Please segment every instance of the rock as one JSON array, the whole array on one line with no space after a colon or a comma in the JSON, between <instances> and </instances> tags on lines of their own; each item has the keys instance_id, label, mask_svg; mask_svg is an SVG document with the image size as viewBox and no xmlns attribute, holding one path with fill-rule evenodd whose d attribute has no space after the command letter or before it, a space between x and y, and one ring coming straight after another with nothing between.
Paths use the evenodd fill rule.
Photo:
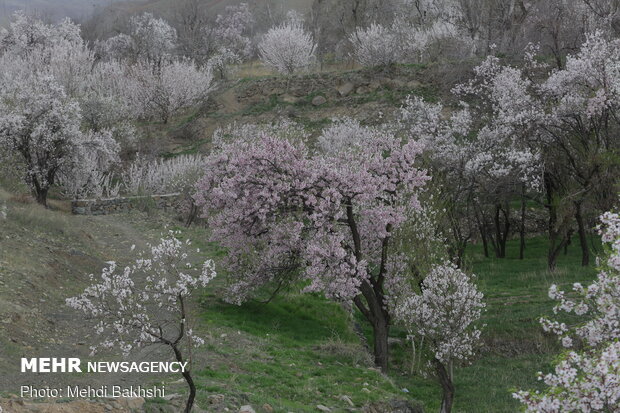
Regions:
<instances>
[{"instance_id":1,"label":"rock","mask_svg":"<svg viewBox=\"0 0 620 413\"><path fill-rule=\"evenodd\" d=\"M224 402L225 396L221 394L214 394L208 396L208 403L211 404L220 404Z\"/></svg>"},{"instance_id":2,"label":"rock","mask_svg":"<svg viewBox=\"0 0 620 413\"><path fill-rule=\"evenodd\" d=\"M381 83L377 80L373 80L368 86L369 91L372 92L373 92L381 88Z\"/></svg>"},{"instance_id":3,"label":"rock","mask_svg":"<svg viewBox=\"0 0 620 413\"><path fill-rule=\"evenodd\" d=\"M318 95L319 96L315 96L312 100L312 105L315 106L320 106L326 103L327 101L325 97Z\"/></svg>"},{"instance_id":4,"label":"rock","mask_svg":"<svg viewBox=\"0 0 620 413\"><path fill-rule=\"evenodd\" d=\"M293 104L294 104L298 102L298 98L294 96L287 94L280 97L281 101L286 103Z\"/></svg>"},{"instance_id":5,"label":"rock","mask_svg":"<svg viewBox=\"0 0 620 413\"><path fill-rule=\"evenodd\" d=\"M369 89L365 86L361 86L356 89L356 94L365 94L369 93Z\"/></svg>"},{"instance_id":6,"label":"rock","mask_svg":"<svg viewBox=\"0 0 620 413\"><path fill-rule=\"evenodd\" d=\"M421 82L420 82L416 80L412 80L408 82L407 85L408 88L414 89L418 88L422 86Z\"/></svg>"},{"instance_id":7,"label":"rock","mask_svg":"<svg viewBox=\"0 0 620 413\"><path fill-rule=\"evenodd\" d=\"M366 393L371 393L371 391L367 388L365 387L360 390Z\"/></svg>"},{"instance_id":8,"label":"rock","mask_svg":"<svg viewBox=\"0 0 620 413\"><path fill-rule=\"evenodd\" d=\"M128 398L125 400L127 407L128 408L132 410L142 410L145 403L145 399L141 397L137 397L139 398Z\"/></svg>"},{"instance_id":9,"label":"rock","mask_svg":"<svg viewBox=\"0 0 620 413\"><path fill-rule=\"evenodd\" d=\"M337 87L338 92L342 98L347 96L354 90L355 86L352 82L347 82Z\"/></svg>"},{"instance_id":10,"label":"rock","mask_svg":"<svg viewBox=\"0 0 620 413\"><path fill-rule=\"evenodd\" d=\"M319 411L326 412L331 412L331 409L323 405L320 405L320 404L316 406Z\"/></svg>"},{"instance_id":11,"label":"rock","mask_svg":"<svg viewBox=\"0 0 620 413\"><path fill-rule=\"evenodd\" d=\"M239 413L255 413L255 411L251 405L243 405L245 406L241 406L240 410L239 408Z\"/></svg>"},{"instance_id":12,"label":"rock","mask_svg":"<svg viewBox=\"0 0 620 413\"><path fill-rule=\"evenodd\" d=\"M262 406L263 411L267 412L268 413L273 413L274 411L273 407L270 404L266 403Z\"/></svg>"},{"instance_id":13,"label":"rock","mask_svg":"<svg viewBox=\"0 0 620 413\"><path fill-rule=\"evenodd\" d=\"M340 397L340 400L347 402L351 407L354 407L354 404L350 397L346 395L344 395Z\"/></svg>"}]
</instances>

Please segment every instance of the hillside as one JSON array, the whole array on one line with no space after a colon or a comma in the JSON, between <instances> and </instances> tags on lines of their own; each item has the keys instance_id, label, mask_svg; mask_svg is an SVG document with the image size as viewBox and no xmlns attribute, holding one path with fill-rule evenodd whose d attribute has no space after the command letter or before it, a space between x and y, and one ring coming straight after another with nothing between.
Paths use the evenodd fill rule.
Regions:
<instances>
[{"instance_id":1,"label":"hillside","mask_svg":"<svg viewBox=\"0 0 620 413\"><path fill-rule=\"evenodd\" d=\"M422 96L431 102L448 94L449 85L436 81L443 69L439 67L430 67L419 65L399 66L383 69L353 69L340 67L328 68L321 72L293 76L285 78L274 75L260 65L254 64L241 68L231 80L221 81L210 98L207 107L201 110L188 112L162 129L159 125L152 125L147 129L163 147L166 152L183 153L208 150L211 135L216 128L235 123L270 123L284 117L305 126L311 134L316 134L335 118L348 116L359 120L365 125L379 124L392 117L408 95ZM464 65L462 71L466 71L468 66Z\"/></svg>"},{"instance_id":2,"label":"hillside","mask_svg":"<svg viewBox=\"0 0 620 413\"><path fill-rule=\"evenodd\" d=\"M206 345L194 354L199 406L209 412L239 411L241 406L250 404L258 412L314 412L319 404L335 412L420 412L419 402L430 412L438 409L440 391L434 379L411 373L412 358L405 331L393 328L390 341L393 364L387 376L372 367L371 357L353 325L363 323L343 307L316 295L301 295L294 287L268 304L251 301L239 307L221 301L224 268L219 279L193 302L199 322L195 329L206 339ZM20 355L56 354L88 356L88 347L96 340L87 322L64 305L64 298L81 291L88 282L87 274L100 272L106 261L115 260L124 265L130 258L132 244L141 249L158 238L165 226L181 229L183 238L191 238L201 251L194 259L214 258L218 264L222 252L217 246L206 242L209 230L197 225L185 230L175 218L145 206L142 211L106 216L71 216L66 202L53 201L51 211L32 204L19 188L10 192L0 189L0 202L8 206L8 216L0 225L0 388L15 388L14 383L23 379L15 361ZM391 118L406 96L413 93L434 101L450 87L439 82L441 67L397 66L382 70L339 70L284 78L271 76L258 66L243 67L235 79L221 83L206 108L191 111L166 125L155 123L143 125L147 138L145 143L163 152L184 153L208 151L213 129L235 122L270 122L284 116L300 123L315 133L337 116L352 116L369 125ZM517 241L509 241L506 259L484 258L480 244L467 247L466 266L476 274L489 309L484 313L483 351L470 367L456 369L456 411L470 413L513 412L519 407L510 395L513 388L537 388L536 371L548 369L559 349L555 340L542 332L537 318L551 312L552 304L546 293L551 282L563 287L592 279L595 269L579 267L579 247L570 246L553 275L545 269L546 239L536 237L528 240L526 260L517 259ZM144 376L82 376L79 381L96 385L104 382L144 383ZM50 385L72 380L70 375L34 375L27 377L32 384ZM185 392L177 376L151 377L150 382L165 382L172 394ZM15 412L44 411L51 405L33 403L18 409L10 399L0 399L0 406L15 408ZM64 412L103 412L105 402L81 406L64 404ZM138 411L178 411L165 400L154 400ZM165 349L148 348L136 356L140 361L167 357ZM112 412L129 411L112 405Z\"/></svg>"}]
</instances>

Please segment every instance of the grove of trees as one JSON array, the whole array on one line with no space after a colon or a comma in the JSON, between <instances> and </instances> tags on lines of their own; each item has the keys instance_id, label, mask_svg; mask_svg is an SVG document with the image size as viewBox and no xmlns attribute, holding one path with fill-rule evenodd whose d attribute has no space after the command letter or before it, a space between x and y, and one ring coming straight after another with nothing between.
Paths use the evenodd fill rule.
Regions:
<instances>
[{"instance_id":1,"label":"grove of trees","mask_svg":"<svg viewBox=\"0 0 620 413\"><path fill-rule=\"evenodd\" d=\"M238 305L267 293L267 302L288 288L316 294L340 303L369 324L375 365L385 374L390 366L388 336L394 325L407 331L409 345L426 342L431 368L442 389L441 412L451 412L456 391L453 370L474 360L485 332L480 322L486 303L466 260L467 245L480 242L485 255L505 260L510 238L519 238L519 258L527 254L528 234L542 235L548 240L547 267L551 273L576 232L583 266L593 265L591 242L596 224L606 249L598 277L588 288L576 283L570 295L552 286L548 296L560 303L553 309L578 316L575 326L556 320L541 319L544 330L558 335L565 349L540 391L517 391L514 395L529 412L616 411L620 401L620 282L620 220L616 212L620 171L620 2L616 0L316 0L308 17L296 12L280 13L242 3L211 14L198 0L183 0L164 12L126 16L109 27L63 21L49 24L19 11L0 33L0 159L10 159L39 204L47 207L50 194L72 198L183 192L187 195L188 225L196 219L208 229L203 236L226 251L221 261L226 280L225 301ZM204 110L217 87L227 82L237 66L257 60L286 78L317 69L323 62L353 63L387 73L395 65L453 68L459 80L442 88L450 92L431 97L410 96L380 125L341 116L314 131L287 119L269 124L237 124L215 131L206 152L167 159L138 153L144 129L168 126L175 118ZM178 362L186 360L183 350L201 342L189 329L187 306L194 290L205 287L215 275L212 260L193 266L188 247L171 234L121 272L112 262L82 295L67 300L67 304L97 319L104 349L118 346L124 353L153 342L170 346ZM189 372L183 375L190 390L186 411L191 410L197 389ZM545 223L530 231L532 210L543 215Z\"/></svg>"}]
</instances>

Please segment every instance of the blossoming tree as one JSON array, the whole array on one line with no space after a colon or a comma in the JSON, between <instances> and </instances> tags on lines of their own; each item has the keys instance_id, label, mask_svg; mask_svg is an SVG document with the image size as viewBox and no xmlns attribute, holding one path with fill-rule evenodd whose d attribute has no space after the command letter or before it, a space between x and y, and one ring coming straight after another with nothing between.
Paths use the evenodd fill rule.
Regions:
<instances>
[{"instance_id":1,"label":"blossoming tree","mask_svg":"<svg viewBox=\"0 0 620 413\"><path fill-rule=\"evenodd\" d=\"M451 411L455 391L453 379L453 364L457 362L465 363L471 360L479 340L481 331L475 326L485 305L482 301L483 294L478 290L471 277L451 263L444 263L433 267L421 283L419 293L413 292L401 293L402 299L396 301L394 313L396 318L404 324L409 331L411 339L422 338L428 343L433 354L432 362L443 391L443 398L440 411L446 413Z\"/></svg>"},{"instance_id":2,"label":"blossoming tree","mask_svg":"<svg viewBox=\"0 0 620 413\"><path fill-rule=\"evenodd\" d=\"M62 88L51 78L46 76L36 79L28 84L23 84L9 92L5 91L0 102L0 143L21 156L25 164L25 179L34 191L38 204L47 205L48 190L55 182L59 170L70 161L81 136L79 106L75 101L67 97Z\"/></svg>"},{"instance_id":3,"label":"blossoming tree","mask_svg":"<svg viewBox=\"0 0 620 413\"><path fill-rule=\"evenodd\" d=\"M182 354L184 346L189 350L194 346L202 345L204 341L193 333L188 311L189 299L197 288L204 287L216 276L213 261L207 260L199 266L192 264L189 255L189 240L184 243L179 240L176 233L171 232L167 237L161 239L159 245L151 246L149 253L143 254L131 265L119 270L115 262L109 263L109 267L103 269L101 277L98 281L91 275L92 284L81 295L65 300L68 306L81 311L97 320L96 332L104 338L101 344L90 349L94 352L101 348L107 349L117 346L126 356L135 348L153 344L160 344L170 347L177 362L184 363L188 358ZM196 388L189 368L181 373L189 388L189 394L185 409L186 413L191 411L196 393Z\"/></svg>"},{"instance_id":4,"label":"blossoming tree","mask_svg":"<svg viewBox=\"0 0 620 413\"><path fill-rule=\"evenodd\" d=\"M141 60L146 60L155 64L159 64L166 60L171 58L177 45L177 32L168 22L149 13L144 13L130 18L129 27L129 34L121 33L106 40L98 45L99 50L108 58L117 59L130 59L134 61Z\"/></svg>"},{"instance_id":5,"label":"blossoming tree","mask_svg":"<svg viewBox=\"0 0 620 413\"><path fill-rule=\"evenodd\" d=\"M277 286L300 277L308 281L304 291L322 292L327 298L353 303L373 327L375 363L386 371L388 364L387 339L391 316L385 302L386 280L404 276L390 263L399 259L390 252L392 233L408 219L408 210L419 208L416 192L429 179L425 172L417 168L417 158L421 151L420 145L414 140L403 141L392 134L375 128L363 127L356 122L344 120L325 130L318 141L318 148L313 152L299 139L281 137L271 131L243 128L241 133L209 157L204 177L197 185L196 202L213 231L212 239L219 242L228 249L227 265L233 280L229 290L229 301L240 304L261 286Z\"/></svg>"},{"instance_id":6,"label":"blossoming tree","mask_svg":"<svg viewBox=\"0 0 620 413\"><path fill-rule=\"evenodd\" d=\"M554 372L544 375L539 372L539 378L547 386L544 392L519 391L513 395L522 403L528 412L616 412L620 402L620 214L608 212L601 216L602 224L599 228L603 242L607 244L608 255L596 280L586 288L578 283L574 283L572 296L552 284L548 295L559 303L554 308L554 313L567 313L581 321L585 316L587 321L571 326L556 320L540 319L545 331L556 334L567 351L556 365Z\"/></svg>"},{"instance_id":7,"label":"blossoming tree","mask_svg":"<svg viewBox=\"0 0 620 413\"><path fill-rule=\"evenodd\" d=\"M146 60L137 63L129 68L127 74L128 80L125 92L132 110L135 115L141 118L156 118L165 123L180 110L202 103L212 89L213 76L210 67L198 67L193 60L186 59L166 61L157 64Z\"/></svg>"},{"instance_id":8,"label":"blossoming tree","mask_svg":"<svg viewBox=\"0 0 620 413\"><path fill-rule=\"evenodd\" d=\"M272 28L267 32L258 46L261 60L268 66L283 74L290 74L301 70L306 69L314 63L316 46L311 34L307 32L299 21L291 21Z\"/></svg>"}]
</instances>

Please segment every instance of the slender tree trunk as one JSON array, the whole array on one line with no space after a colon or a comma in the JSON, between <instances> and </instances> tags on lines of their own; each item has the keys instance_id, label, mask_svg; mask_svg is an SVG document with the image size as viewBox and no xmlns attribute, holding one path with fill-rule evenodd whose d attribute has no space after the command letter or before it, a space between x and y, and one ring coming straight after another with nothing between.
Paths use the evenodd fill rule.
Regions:
<instances>
[{"instance_id":1,"label":"slender tree trunk","mask_svg":"<svg viewBox=\"0 0 620 413\"><path fill-rule=\"evenodd\" d=\"M519 232L520 240L519 259L524 260L525 240L525 215L526 209L525 188L525 184L522 184L521 203L521 212L520 227Z\"/></svg>"},{"instance_id":2,"label":"slender tree trunk","mask_svg":"<svg viewBox=\"0 0 620 413\"><path fill-rule=\"evenodd\" d=\"M495 205L494 221L496 246L495 251L497 259L498 258L502 258L501 244L501 240L500 217L500 208L501 208L499 204Z\"/></svg>"},{"instance_id":3,"label":"slender tree trunk","mask_svg":"<svg viewBox=\"0 0 620 413\"><path fill-rule=\"evenodd\" d=\"M185 370L182 374L189 388L189 393L185 408L184 413L190 413L193 406L196 395L196 387L190 372L191 371ZM171 346L175 354L176 360L180 363L185 363L181 352L175 344L172 344Z\"/></svg>"},{"instance_id":4,"label":"slender tree trunk","mask_svg":"<svg viewBox=\"0 0 620 413\"><path fill-rule=\"evenodd\" d=\"M586 231L583 219L582 212L582 206L581 202L576 202L575 205L576 210L575 212L575 216L578 227L578 232L582 254L582 266L589 266L590 257L589 248L588 248Z\"/></svg>"},{"instance_id":5,"label":"slender tree trunk","mask_svg":"<svg viewBox=\"0 0 620 413\"><path fill-rule=\"evenodd\" d=\"M479 226L480 236L481 234L481 240L483 245L483 249L484 255L487 259L489 257L489 253L488 242L485 229L481 226Z\"/></svg>"},{"instance_id":6,"label":"slender tree trunk","mask_svg":"<svg viewBox=\"0 0 620 413\"><path fill-rule=\"evenodd\" d=\"M503 208L500 204L500 210L503 214L504 222L502 236L500 240L500 250L501 258L506 258L506 246L509 233L510 229L510 211L509 206L507 203Z\"/></svg>"},{"instance_id":7,"label":"slender tree trunk","mask_svg":"<svg viewBox=\"0 0 620 413\"><path fill-rule=\"evenodd\" d=\"M443 393L441 406L440 413L450 413L452 408L454 398L455 388L449 373L443 364L439 361L435 359L434 363L436 371Z\"/></svg>"},{"instance_id":8,"label":"slender tree trunk","mask_svg":"<svg viewBox=\"0 0 620 413\"><path fill-rule=\"evenodd\" d=\"M546 191L547 201L546 207L549 215L548 224L549 241L550 241L548 252L548 270L554 273L557 263L557 259L567 240L566 234L558 227L558 206L555 198L556 194L556 187L551 176L546 173L544 175L544 182Z\"/></svg>"},{"instance_id":9,"label":"slender tree trunk","mask_svg":"<svg viewBox=\"0 0 620 413\"><path fill-rule=\"evenodd\" d=\"M489 252L487 235L486 226L483 220L484 220L484 216L480 216L476 210L474 215L475 215L476 220L478 229L481 237L481 239L483 246L484 255L487 259L489 256Z\"/></svg>"},{"instance_id":10,"label":"slender tree trunk","mask_svg":"<svg viewBox=\"0 0 620 413\"><path fill-rule=\"evenodd\" d=\"M506 246L508 235L510 229L509 214L509 210L508 206L504 207L499 203L495 205L494 223L495 229L495 241L496 245L495 250L497 258L506 258ZM504 219L503 226L501 218L502 214Z\"/></svg>"},{"instance_id":11,"label":"slender tree trunk","mask_svg":"<svg viewBox=\"0 0 620 413\"><path fill-rule=\"evenodd\" d=\"M568 240L566 236L560 236L560 230L556 228L557 224L557 207L551 203L548 207L549 209L549 236L550 242L548 252L548 268L551 272L555 271L557 264L557 259Z\"/></svg>"}]
</instances>

